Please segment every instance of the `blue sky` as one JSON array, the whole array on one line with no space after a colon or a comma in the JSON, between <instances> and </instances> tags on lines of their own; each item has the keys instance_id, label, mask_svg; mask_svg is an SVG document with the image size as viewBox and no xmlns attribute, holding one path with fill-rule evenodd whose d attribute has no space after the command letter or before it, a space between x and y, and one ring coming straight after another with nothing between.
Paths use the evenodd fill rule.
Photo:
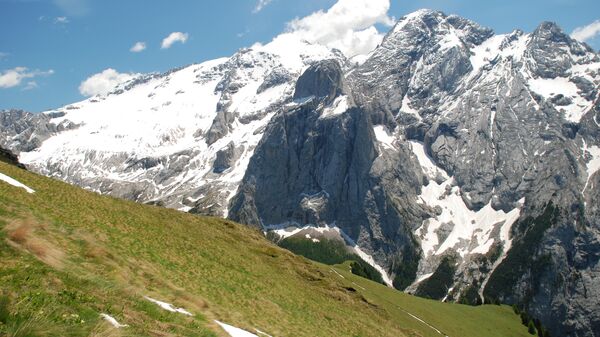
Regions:
<instances>
[{"instance_id":1,"label":"blue sky","mask_svg":"<svg viewBox=\"0 0 600 337\"><path fill-rule=\"evenodd\" d=\"M338 0L262 0L264 5L258 12L257 5L261 0L205 0L199 1L167 0L0 0L0 108L20 108L35 112L57 107L83 99L79 89L81 83L89 77L108 68L124 73L162 72L175 67L233 54L238 48L251 46L255 42L268 42L286 29L286 24L295 18L303 18L319 10L326 10L334 5ZM596 0L424 0L416 1L392 0L387 16L398 18L405 14L421 8L437 9L469 18L500 33L511 32L515 27L531 32L541 21L555 21L569 34L578 27L589 25L600 19L600 1ZM588 43L598 51L600 47L600 23L588 28ZM184 38L171 43L170 48L161 48L162 41L173 32L181 32L174 37ZM145 42L145 49L139 52L130 51L136 42ZM382 32L389 28L382 24L375 25Z\"/></svg>"}]
</instances>

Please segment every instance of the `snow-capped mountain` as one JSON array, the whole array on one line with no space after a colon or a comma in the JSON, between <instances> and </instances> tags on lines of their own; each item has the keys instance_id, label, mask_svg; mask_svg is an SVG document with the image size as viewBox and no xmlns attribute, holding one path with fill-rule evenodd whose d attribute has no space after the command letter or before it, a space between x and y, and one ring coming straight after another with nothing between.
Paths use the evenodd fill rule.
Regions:
<instances>
[{"instance_id":1,"label":"snow-capped mountain","mask_svg":"<svg viewBox=\"0 0 600 337\"><path fill-rule=\"evenodd\" d=\"M559 336L599 336L600 326L600 187L600 56L586 45L572 39L553 23L543 23L529 35L520 31L499 35L469 20L424 9L401 18L379 47L359 63L346 60L341 53L283 35L269 44L239 51L232 57L177 69L165 74L143 76L124 84L113 92L38 115L9 110L0 115L0 145L20 153L20 160L31 169L103 193L198 213L218 215L284 234L310 226L337 233L381 270L388 281L400 289L436 299L474 303L485 298L521 306Z\"/></svg>"},{"instance_id":2,"label":"snow-capped mountain","mask_svg":"<svg viewBox=\"0 0 600 337\"><path fill-rule=\"evenodd\" d=\"M227 216L227 205L243 176L249 161L266 125L280 106L289 102L293 93L295 80L306 66L320 59L339 58L343 63L343 56L320 46L284 37L267 45L241 50L233 56L173 70L165 74L142 76L124 84L106 96L97 96L56 110L45 112L40 118L51 127L41 132L36 129L30 137L38 137L34 151L21 151L20 160L33 170L103 193L147 203L154 202L173 208ZM23 150L21 139L8 137L4 144L15 151ZM23 134L17 128L14 133Z\"/></svg>"}]
</instances>

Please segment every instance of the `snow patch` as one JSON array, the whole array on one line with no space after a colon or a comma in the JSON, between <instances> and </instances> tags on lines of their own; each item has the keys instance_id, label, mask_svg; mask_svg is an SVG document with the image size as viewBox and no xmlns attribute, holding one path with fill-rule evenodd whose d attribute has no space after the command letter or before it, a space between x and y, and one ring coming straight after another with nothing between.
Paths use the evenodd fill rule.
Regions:
<instances>
[{"instance_id":1,"label":"snow patch","mask_svg":"<svg viewBox=\"0 0 600 337\"><path fill-rule=\"evenodd\" d=\"M8 176L1 173L0 174L0 180L13 186L25 189L29 194L35 193L35 191L29 187L14 179Z\"/></svg>"},{"instance_id":2,"label":"snow patch","mask_svg":"<svg viewBox=\"0 0 600 337\"><path fill-rule=\"evenodd\" d=\"M417 279L415 282L417 284L422 282L430 278L434 273L428 273L423 275L418 278Z\"/></svg>"},{"instance_id":3,"label":"snow patch","mask_svg":"<svg viewBox=\"0 0 600 337\"><path fill-rule=\"evenodd\" d=\"M546 99L550 99L560 94L572 100L572 103L566 106L557 107L558 110L564 110L565 118L569 121L578 123L586 112L593 106L593 102L589 101L579 94L579 90L576 85L567 78L563 77L559 77L552 79L543 79L545 78L529 79L528 84L531 90L542 96Z\"/></svg>"},{"instance_id":4,"label":"snow patch","mask_svg":"<svg viewBox=\"0 0 600 337\"><path fill-rule=\"evenodd\" d=\"M399 309L401 310L410 316L414 319L424 324L436 332L441 335L445 335L442 332L430 324L426 322L417 316L412 314L405 310L401 308ZM446 337L448 337L447 335Z\"/></svg>"},{"instance_id":5,"label":"snow patch","mask_svg":"<svg viewBox=\"0 0 600 337\"><path fill-rule=\"evenodd\" d=\"M382 125L378 125L373 127L374 133L377 140L384 148L394 150L395 148L394 143L396 139L392 134L388 133L387 128Z\"/></svg>"},{"instance_id":6,"label":"snow patch","mask_svg":"<svg viewBox=\"0 0 600 337\"><path fill-rule=\"evenodd\" d=\"M186 310L182 308L177 308L172 305L172 304L164 302L145 296L144 298L149 301L154 303L163 309L171 312L183 314L189 316L193 316L193 314Z\"/></svg>"},{"instance_id":7,"label":"snow patch","mask_svg":"<svg viewBox=\"0 0 600 337\"><path fill-rule=\"evenodd\" d=\"M440 51L445 51L457 46L461 45L461 41L454 30L453 29L449 31L439 43L440 49Z\"/></svg>"},{"instance_id":8,"label":"snow patch","mask_svg":"<svg viewBox=\"0 0 600 337\"><path fill-rule=\"evenodd\" d=\"M583 193L586 191L590 180L593 175L600 170L600 149L598 146L594 146L588 147L584 140L584 145L582 149L584 153L589 153L592 158L586 163L587 173L587 178L586 183L582 192Z\"/></svg>"},{"instance_id":9,"label":"snow patch","mask_svg":"<svg viewBox=\"0 0 600 337\"><path fill-rule=\"evenodd\" d=\"M436 179L440 177L445 180L449 180L449 177L445 170L444 170L439 167L434 163L432 158L426 153L425 147L423 143L416 141L410 141L411 147L413 152L417 158L422 169L427 176L431 179Z\"/></svg>"},{"instance_id":10,"label":"snow patch","mask_svg":"<svg viewBox=\"0 0 600 337\"><path fill-rule=\"evenodd\" d=\"M340 115L347 111L349 107L348 97L345 95L341 95L336 98L332 104L324 109L322 114L321 117L328 117Z\"/></svg>"},{"instance_id":11,"label":"snow patch","mask_svg":"<svg viewBox=\"0 0 600 337\"><path fill-rule=\"evenodd\" d=\"M454 248L463 258L469 254L486 254L497 239L504 244L504 252L508 251L511 245L510 230L513 223L520 217L520 208L516 208L507 213L501 210L493 210L491 202L478 211L470 210L462 198L460 188L453 183L455 179L451 178L440 184L430 180L428 185L423 187L417 202L441 210L441 215L425 220L415 233L421 240L421 245L426 258L435 255L440 255L449 249ZM496 226L501 226L499 232L499 238L492 237ZM447 236L440 241L440 231L446 232Z\"/></svg>"},{"instance_id":12,"label":"snow patch","mask_svg":"<svg viewBox=\"0 0 600 337\"><path fill-rule=\"evenodd\" d=\"M487 253L495 241L492 232L497 226L501 226L499 232L499 240L504 243L504 251L508 251L511 243L510 234L510 228L520 215L520 209L517 208L508 213L494 210L490 203L480 210L476 212L469 209L462 199L460 188L454 185L454 180L451 178L442 183L431 182L423 188L418 201L433 208L439 207L441 214L431 219L426 220L416 232L417 236L421 236L421 244L426 257L443 254L447 249L456 248L458 253L463 257L469 254L483 254ZM421 165L426 167L427 172L437 168L433 163L424 158L420 159ZM446 231L448 235L443 241L439 242L438 231ZM419 154L424 156L424 151Z\"/></svg>"},{"instance_id":13,"label":"snow patch","mask_svg":"<svg viewBox=\"0 0 600 337\"><path fill-rule=\"evenodd\" d=\"M113 317L107 314L103 314L100 314L100 316L114 327L118 329L121 328L128 327L128 325L121 324Z\"/></svg>"},{"instance_id":14,"label":"snow patch","mask_svg":"<svg viewBox=\"0 0 600 337\"><path fill-rule=\"evenodd\" d=\"M215 320L215 324L216 323L226 332L232 337L259 337L256 335L241 329L221 322L217 320ZM263 334L267 336L269 336L269 335L262 333Z\"/></svg>"}]
</instances>

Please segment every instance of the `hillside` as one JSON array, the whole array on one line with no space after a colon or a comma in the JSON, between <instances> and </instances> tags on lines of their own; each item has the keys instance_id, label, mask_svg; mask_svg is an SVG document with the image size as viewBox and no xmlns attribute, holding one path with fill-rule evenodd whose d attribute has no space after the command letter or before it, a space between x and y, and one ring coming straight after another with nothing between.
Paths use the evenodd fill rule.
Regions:
<instances>
[{"instance_id":1,"label":"hillside","mask_svg":"<svg viewBox=\"0 0 600 337\"><path fill-rule=\"evenodd\" d=\"M226 336L215 320L256 333L256 329L275 336L441 336L432 326L449 336L487 336L528 336L526 331L510 308L503 306L474 307L436 302L407 295L348 273L346 264L331 267L314 263L276 247L255 230L221 219L196 216L171 210L101 196L0 162L0 172L33 189L33 193L0 181L0 283L2 287L0 314L0 332L15 336ZM146 298L156 299L183 309L178 312L166 311ZM108 315L127 327L113 328L100 314ZM10 315L1 311L8 296ZM14 332L17 325L35 332L27 335L27 329Z\"/></svg>"}]
</instances>

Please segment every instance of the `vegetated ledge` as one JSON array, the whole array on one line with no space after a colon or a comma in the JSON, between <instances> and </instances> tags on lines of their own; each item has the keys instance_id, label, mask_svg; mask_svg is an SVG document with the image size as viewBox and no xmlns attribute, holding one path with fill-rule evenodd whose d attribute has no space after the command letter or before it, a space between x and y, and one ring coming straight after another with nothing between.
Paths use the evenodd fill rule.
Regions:
<instances>
[{"instance_id":1,"label":"vegetated ledge","mask_svg":"<svg viewBox=\"0 0 600 337\"><path fill-rule=\"evenodd\" d=\"M356 254L350 252L346 246L342 241L332 239L322 238L315 240L299 237L289 237L277 242L279 246L299 255L303 256L311 260L329 265L341 264L347 261L350 261L351 272L356 275L363 277L382 284L385 284L381 275L375 268L370 265Z\"/></svg>"}]
</instances>

